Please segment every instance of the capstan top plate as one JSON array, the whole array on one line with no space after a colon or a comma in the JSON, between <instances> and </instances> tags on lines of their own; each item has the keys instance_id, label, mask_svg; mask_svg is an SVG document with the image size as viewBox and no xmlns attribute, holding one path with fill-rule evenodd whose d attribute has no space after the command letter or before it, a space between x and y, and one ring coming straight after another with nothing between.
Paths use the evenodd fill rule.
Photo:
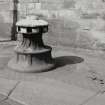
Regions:
<instances>
[{"instance_id":1,"label":"capstan top plate","mask_svg":"<svg viewBox=\"0 0 105 105\"><path fill-rule=\"evenodd\" d=\"M44 26L48 26L48 22L44 20L39 19L37 16L29 16L25 19L20 20L15 24L18 26L31 27L37 27Z\"/></svg>"}]
</instances>

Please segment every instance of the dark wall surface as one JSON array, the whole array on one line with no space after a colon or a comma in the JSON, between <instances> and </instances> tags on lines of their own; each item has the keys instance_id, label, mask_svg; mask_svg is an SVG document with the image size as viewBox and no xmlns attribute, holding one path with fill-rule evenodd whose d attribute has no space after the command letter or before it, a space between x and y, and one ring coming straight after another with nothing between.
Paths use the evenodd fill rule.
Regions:
<instances>
[{"instance_id":1,"label":"dark wall surface","mask_svg":"<svg viewBox=\"0 0 105 105\"><path fill-rule=\"evenodd\" d=\"M13 21L13 4L12 0L0 0L0 37L1 41L3 39L10 39L11 35L11 29Z\"/></svg>"}]
</instances>

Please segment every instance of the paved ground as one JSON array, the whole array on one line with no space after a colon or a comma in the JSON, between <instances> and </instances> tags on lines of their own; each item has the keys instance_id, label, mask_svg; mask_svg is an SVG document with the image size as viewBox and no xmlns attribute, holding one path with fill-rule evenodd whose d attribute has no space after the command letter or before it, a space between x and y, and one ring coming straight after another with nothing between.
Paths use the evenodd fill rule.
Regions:
<instances>
[{"instance_id":1,"label":"paved ground","mask_svg":"<svg viewBox=\"0 0 105 105\"><path fill-rule=\"evenodd\" d=\"M2 43L1 41L0 48L0 105L52 105L105 105L105 53L102 51L95 51L72 48L63 48L59 47L57 48L53 48L53 50L52 54L57 64L56 69L47 72L37 73L21 73L15 72L9 69L7 66L8 61L13 57L13 48L15 44L15 42L13 46L11 43Z\"/></svg>"}]
</instances>

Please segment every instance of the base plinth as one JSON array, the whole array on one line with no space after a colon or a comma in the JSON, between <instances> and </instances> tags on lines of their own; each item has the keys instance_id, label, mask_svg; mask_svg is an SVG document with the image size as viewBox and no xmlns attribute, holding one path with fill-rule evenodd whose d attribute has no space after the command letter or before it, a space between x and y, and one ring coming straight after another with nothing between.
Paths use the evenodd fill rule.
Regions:
<instances>
[{"instance_id":1,"label":"base plinth","mask_svg":"<svg viewBox=\"0 0 105 105\"><path fill-rule=\"evenodd\" d=\"M35 52L33 53L28 53L24 52L26 53L16 52L17 57L16 55L12 60L9 61L8 66L10 68L13 70L21 72L42 72L47 71L53 68L54 68L54 64L53 60L51 56L51 49L43 49L40 51L36 51L36 54Z\"/></svg>"}]
</instances>

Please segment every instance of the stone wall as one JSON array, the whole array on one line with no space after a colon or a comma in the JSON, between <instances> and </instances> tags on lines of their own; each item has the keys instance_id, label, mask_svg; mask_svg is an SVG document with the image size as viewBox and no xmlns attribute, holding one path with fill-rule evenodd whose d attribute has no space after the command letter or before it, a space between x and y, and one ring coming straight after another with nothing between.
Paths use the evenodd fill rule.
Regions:
<instances>
[{"instance_id":1,"label":"stone wall","mask_svg":"<svg viewBox=\"0 0 105 105\"><path fill-rule=\"evenodd\" d=\"M24 18L28 15L39 15L41 19L42 18L48 21L49 21L49 33L44 35L44 41L48 44L50 44L55 46L59 46L78 47L92 49L100 49L104 50L105 48L105 0L18 0L18 20L22 18ZM4 21L7 23L11 23L11 15L10 17L11 11L11 9L8 4L7 6L0 6L1 11L0 12L0 22ZM9 4L13 1L11 0L1 0L4 1L2 2L7 1L11 2ZM38 1L41 5L39 9L38 5ZM0 30L2 30L2 26L0 24ZM9 8L10 10L7 9ZM4 30L3 33L4 35Z\"/></svg>"},{"instance_id":2,"label":"stone wall","mask_svg":"<svg viewBox=\"0 0 105 105\"><path fill-rule=\"evenodd\" d=\"M5 39L10 39L11 37L11 29L13 21L13 4L12 0L0 0L0 40Z\"/></svg>"}]
</instances>

